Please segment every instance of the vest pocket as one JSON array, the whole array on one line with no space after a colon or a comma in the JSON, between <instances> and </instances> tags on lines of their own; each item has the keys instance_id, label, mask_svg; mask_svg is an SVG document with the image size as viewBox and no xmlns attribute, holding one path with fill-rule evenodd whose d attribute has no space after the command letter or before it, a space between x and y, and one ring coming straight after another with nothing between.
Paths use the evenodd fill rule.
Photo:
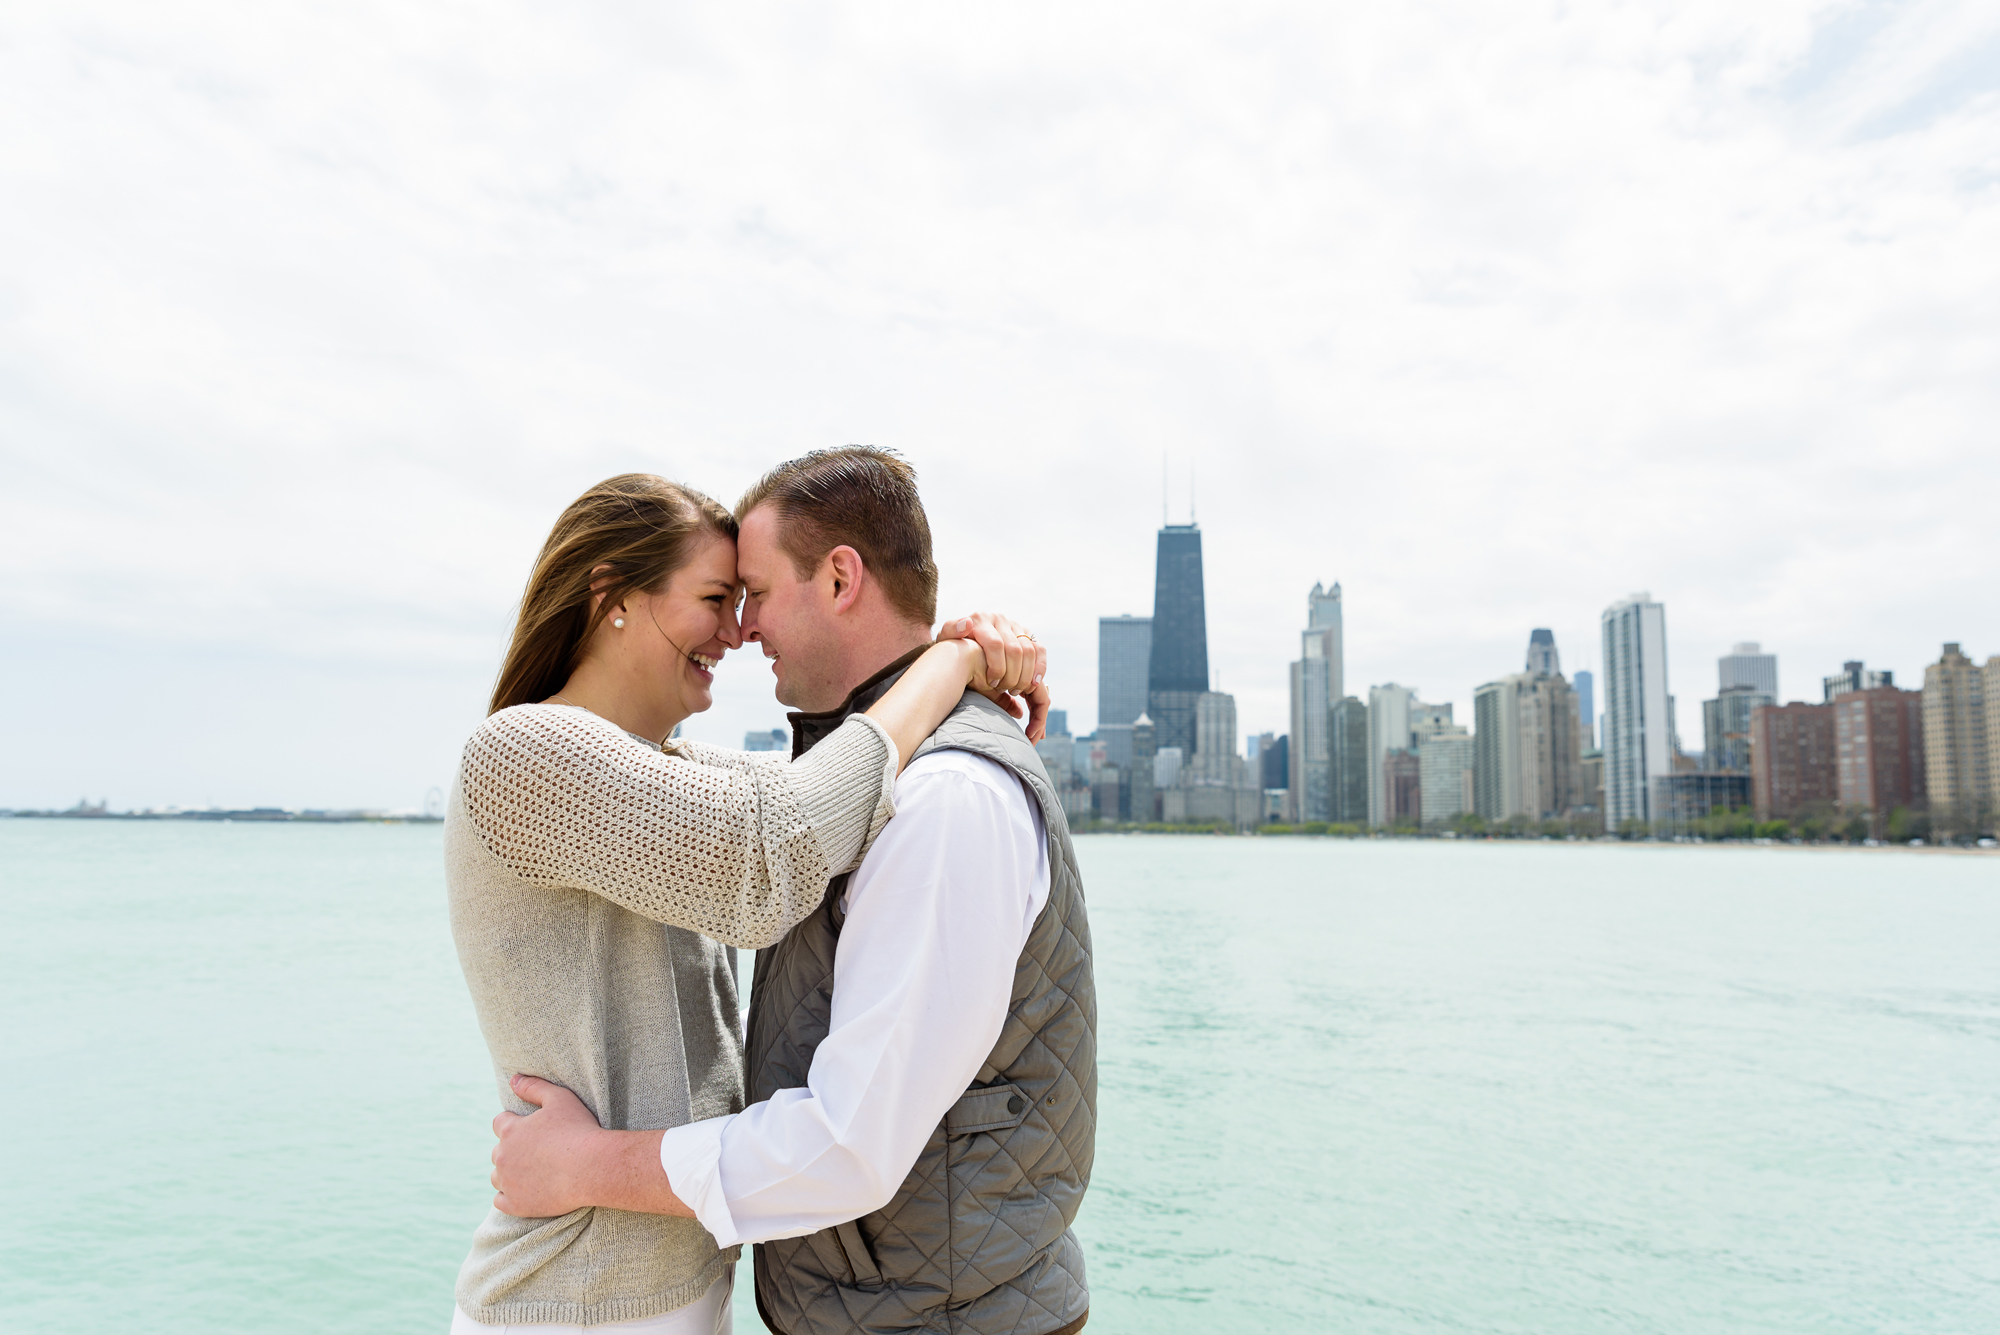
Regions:
<instances>
[{"instance_id":1,"label":"vest pocket","mask_svg":"<svg viewBox=\"0 0 2000 1335\"><path fill-rule=\"evenodd\" d=\"M1022 1122L1033 1101L1014 1084L1003 1084L969 1090L948 1110L945 1120L946 1135L952 1138L1016 1127Z\"/></svg>"},{"instance_id":2,"label":"vest pocket","mask_svg":"<svg viewBox=\"0 0 2000 1335\"><path fill-rule=\"evenodd\" d=\"M855 1286L865 1288L880 1286L882 1277L878 1266L854 1220L837 1225L833 1231L852 1271Z\"/></svg>"}]
</instances>

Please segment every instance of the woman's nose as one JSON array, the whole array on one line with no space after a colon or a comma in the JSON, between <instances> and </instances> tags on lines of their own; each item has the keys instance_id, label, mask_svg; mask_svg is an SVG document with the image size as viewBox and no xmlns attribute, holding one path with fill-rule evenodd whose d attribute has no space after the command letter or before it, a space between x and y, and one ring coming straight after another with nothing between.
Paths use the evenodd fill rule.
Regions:
<instances>
[{"instance_id":1,"label":"woman's nose","mask_svg":"<svg viewBox=\"0 0 2000 1335\"><path fill-rule=\"evenodd\" d=\"M728 648L733 650L742 647L743 640L736 611L733 607L725 610L718 632L718 636Z\"/></svg>"}]
</instances>

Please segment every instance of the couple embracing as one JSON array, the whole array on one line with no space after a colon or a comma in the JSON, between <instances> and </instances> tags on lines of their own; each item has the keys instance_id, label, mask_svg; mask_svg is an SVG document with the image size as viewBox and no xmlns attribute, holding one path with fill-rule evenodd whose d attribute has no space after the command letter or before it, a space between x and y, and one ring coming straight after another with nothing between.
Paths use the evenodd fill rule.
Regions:
<instances>
[{"instance_id":1,"label":"couple embracing","mask_svg":"<svg viewBox=\"0 0 2000 1335\"><path fill-rule=\"evenodd\" d=\"M453 1332L602 1330L628 1335L708 1335L729 1331L733 1261L754 1243L758 1313L777 1335L895 1332L1066 1335L1083 1328L1089 1298L1073 1221L1090 1175L1095 1119L1095 1003L1083 893L1062 809L1033 748L1049 704L1040 646L1005 617L981 613L933 632L937 572L913 471L893 453L855 448L814 453L774 469L731 512L692 490L643 474L608 479L566 509L538 557L488 717L468 742L445 822L453 934L508 1110L495 1119L495 1208L478 1230L457 1284ZM761 643L794 729L790 758L669 740L680 721L710 706L713 667L747 639ZM740 1021L734 952L757 949L747 1025Z\"/></svg>"}]
</instances>

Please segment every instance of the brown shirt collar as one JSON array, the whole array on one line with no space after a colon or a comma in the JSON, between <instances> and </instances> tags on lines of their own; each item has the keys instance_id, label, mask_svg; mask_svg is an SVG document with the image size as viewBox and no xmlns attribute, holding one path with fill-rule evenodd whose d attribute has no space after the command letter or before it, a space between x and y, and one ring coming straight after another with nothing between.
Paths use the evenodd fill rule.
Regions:
<instances>
[{"instance_id":1,"label":"brown shirt collar","mask_svg":"<svg viewBox=\"0 0 2000 1335\"><path fill-rule=\"evenodd\" d=\"M908 667L931 646L926 644L918 646L881 669L855 688L842 705L833 710L819 713L791 712L786 715L793 731L792 759L797 759L834 731L854 713L865 711L880 699Z\"/></svg>"}]
</instances>

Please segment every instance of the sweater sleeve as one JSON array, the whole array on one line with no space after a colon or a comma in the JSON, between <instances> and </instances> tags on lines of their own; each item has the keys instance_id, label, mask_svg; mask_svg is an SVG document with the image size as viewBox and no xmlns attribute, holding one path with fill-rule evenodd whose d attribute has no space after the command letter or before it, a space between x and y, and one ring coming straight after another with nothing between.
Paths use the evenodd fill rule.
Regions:
<instances>
[{"instance_id":1,"label":"sweater sleeve","mask_svg":"<svg viewBox=\"0 0 2000 1335\"><path fill-rule=\"evenodd\" d=\"M501 711L484 721L464 749L461 784L472 823L491 852L530 885L586 889L650 919L690 929L741 948L771 945L822 901L830 877L857 864L890 816L898 756L892 739L872 718L855 716L798 762L725 767L641 747L604 721L578 711L531 705Z\"/></svg>"},{"instance_id":2,"label":"sweater sleeve","mask_svg":"<svg viewBox=\"0 0 2000 1335\"><path fill-rule=\"evenodd\" d=\"M748 770L792 764L789 751L751 752L696 742L675 740L667 744L668 750L694 762L716 768L731 770Z\"/></svg>"}]
</instances>

